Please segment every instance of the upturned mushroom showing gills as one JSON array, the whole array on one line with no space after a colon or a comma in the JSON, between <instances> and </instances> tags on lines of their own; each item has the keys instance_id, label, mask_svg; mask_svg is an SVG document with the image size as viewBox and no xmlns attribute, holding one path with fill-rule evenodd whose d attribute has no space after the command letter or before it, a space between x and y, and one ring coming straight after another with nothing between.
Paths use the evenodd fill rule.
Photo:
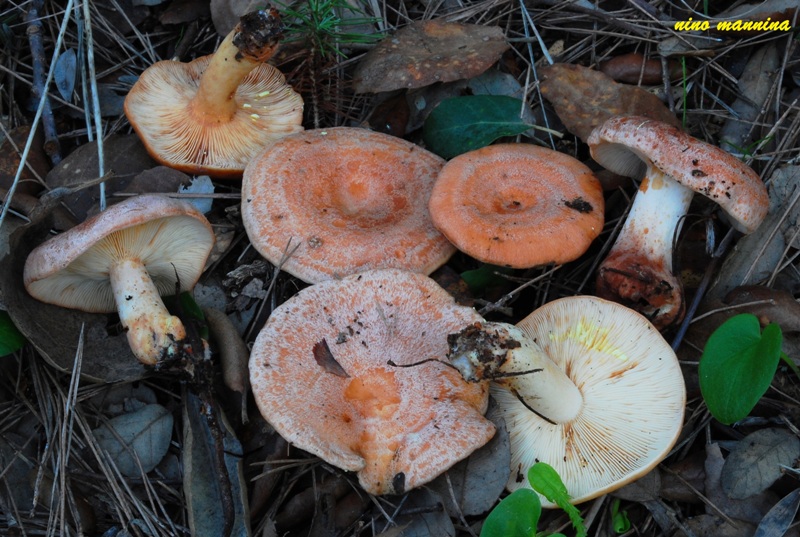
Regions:
<instances>
[{"instance_id":1,"label":"upturned mushroom showing gills","mask_svg":"<svg viewBox=\"0 0 800 537\"><path fill-rule=\"evenodd\" d=\"M579 258L602 230L604 222L604 201L601 185L589 168L570 156L548 149L528 144L496 144L456 156L446 164L436 179L429 203L430 214L435 226L460 250L482 262L516 268L527 268L554 263L564 263Z\"/></svg>"},{"instance_id":2,"label":"upturned mushroom showing gills","mask_svg":"<svg viewBox=\"0 0 800 537\"><path fill-rule=\"evenodd\" d=\"M642 117L616 117L609 120L593 131L588 140L593 158L607 169L621 175L642 179L627 219L612 249L599 267L596 292L599 296L620 302L644 314L660 331L681 321L685 311L683 288L677 276L673 272L673 243L695 192L699 192L719 205L728 216L732 226L745 234L754 231L766 216L769 206L767 191L759 176L748 166L722 149L696 139L672 126Z\"/></svg>"},{"instance_id":3,"label":"upturned mushroom showing gills","mask_svg":"<svg viewBox=\"0 0 800 537\"><path fill-rule=\"evenodd\" d=\"M127 339L134 354L142 363L153 365L163 360L179 357L184 348L185 329L180 319L168 313L160 297L191 289L199 279L214 242L214 234L206 218L189 203L159 195L141 195L111 206L106 210L61 234L54 236L31 252L24 266L24 285L29 294L38 300L68 308L97 313L118 312L121 324L127 331Z\"/></svg>"},{"instance_id":4,"label":"upturned mushroom showing gills","mask_svg":"<svg viewBox=\"0 0 800 537\"><path fill-rule=\"evenodd\" d=\"M360 128L337 127L309 130L283 138L260 153L245 169L242 186L242 220L252 244L267 260L306 282L313 283L371 269L396 268L428 274L444 264L455 251L455 247L435 228L428 212L428 201L433 184L445 161L436 155L414 144L396 137Z\"/></svg>"},{"instance_id":5,"label":"upturned mushroom showing gills","mask_svg":"<svg viewBox=\"0 0 800 537\"><path fill-rule=\"evenodd\" d=\"M487 442L495 433L494 425L482 416L488 404L488 383L468 383L453 369L433 359L444 359L447 351L446 334L481 318L473 309L457 305L450 295L425 275L395 269L382 268L308 286L275 310L255 340L250 359L250 377L253 395L264 418L288 441L340 468L357 473L360 485L371 494L399 494L428 482Z\"/></svg>"},{"instance_id":6,"label":"upturned mushroom showing gills","mask_svg":"<svg viewBox=\"0 0 800 537\"><path fill-rule=\"evenodd\" d=\"M581 296L555 300L536 310L515 326L502 323L478 323L450 336L449 360L468 381L494 380L491 392L509 431L511 448L511 473L506 487L511 491L528 486L527 471L536 462L545 462L556 469L564 482L573 503L580 503L616 489L646 474L666 456L674 444L682 427L686 391L678 361L670 346L648 320L631 309L597 297ZM556 507L545 498L541 498L545 507Z\"/></svg>"},{"instance_id":7,"label":"upturned mushroom showing gills","mask_svg":"<svg viewBox=\"0 0 800 537\"><path fill-rule=\"evenodd\" d=\"M277 49L283 26L274 7L246 14L213 54L185 63L170 60L157 62L143 72L126 97L124 107L128 119L153 158L163 164L191 174L205 174L219 178L239 178L246 165L264 146L281 137L302 130L303 99L285 82L283 74L274 67L265 63Z\"/></svg>"}]
</instances>

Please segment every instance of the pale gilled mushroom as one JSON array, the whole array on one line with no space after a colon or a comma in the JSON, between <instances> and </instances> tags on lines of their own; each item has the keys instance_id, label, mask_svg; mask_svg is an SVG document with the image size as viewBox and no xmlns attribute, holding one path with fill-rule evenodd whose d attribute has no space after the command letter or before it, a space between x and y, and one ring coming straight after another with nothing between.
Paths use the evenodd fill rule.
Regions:
<instances>
[{"instance_id":1,"label":"pale gilled mushroom","mask_svg":"<svg viewBox=\"0 0 800 537\"><path fill-rule=\"evenodd\" d=\"M753 232L766 216L769 206L767 191L759 176L749 167L730 154L714 146L696 139L672 126L642 117L614 117L593 131L588 140L593 158L607 169L619 174L642 179L627 219L613 247L599 268L597 283L597 296L611 299L633 308L647 317L661 330L681 321L685 310L682 285L672 271L673 241L695 193L701 193L719 205L729 217L732 226L743 233Z\"/></svg>"},{"instance_id":2,"label":"pale gilled mushroom","mask_svg":"<svg viewBox=\"0 0 800 537\"><path fill-rule=\"evenodd\" d=\"M509 431L512 452L511 475L506 486L511 491L527 486L527 470L537 462L545 462L556 469L564 482L573 503L580 503L616 489L644 475L664 458L675 443L682 426L686 392L680 367L674 352L652 324L641 315L621 305L600 298L584 296L555 300L536 310L515 326L501 323L481 323L450 336L450 360L468 380L496 380L491 390ZM543 506L554 507L552 503L542 497Z\"/></svg>"},{"instance_id":3,"label":"pale gilled mushroom","mask_svg":"<svg viewBox=\"0 0 800 537\"><path fill-rule=\"evenodd\" d=\"M457 305L451 296L427 276L395 269L365 271L339 280L330 280L305 288L275 310L256 339L250 359L250 379L255 400L264 418L289 442L342 469L357 472L361 486L372 494L398 494L430 481L489 440L496 431L492 423L483 417L488 401L488 383L466 383L458 372L433 360L418 364L421 358L444 358L447 351L446 334L481 318L473 309Z\"/></svg>"},{"instance_id":4,"label":"pale gilled mushroom","mask_svg":"<svg viewBox=\"0 0 800 537\"><path fill-rule=\"evenodd\" d=\"M179 357L183 348L186 331L181 321L167 311L160 297L192 289L200 276L214 242L214 234L206 218L189 203L159 195L141 195L119 203L63 233L53 237L32 251L25 262L24 285L31 296L44 302L93 313L108 313L117 311L134 355L143 363L152 365L166 359Z\"/></svg>"},{"instance_id":5,"label":"pale gilled mushroom","mask_svg":"<svg viewBox=\"0 0 800 537\"><path fill-rule=\"evenodd\" d=\"M428 201L434 181L444 162L440 157L411 143L393 136L358 128L339 127L310 130L283 138L266 149L246 167L242 187L242 220L252 244L267 260L306 282L314 283L370 269L397 268L428 274L445 263L456 250L433 225L428 210ZM294 252L286 259L287 249Z\"/></svg>"},{"instance_id":6,"label":"pale gilled mushroom","mask_svg":"<svg viewBox=\"0 0 800 537\"><path fill-rule=\"evenodd\" d=\"M143 72L125 99L125 113L152 157L163 164L191 174L205 174L220 178L235 178L241 176L246 165L264 146L281 137L302 130L303 99L285 82L283 74L274 67L265 63L277 48L282 28L276 9L247 13L213 55L201 57L191 62L159 61Z\"/></svg>"},{"instance_id":7,"label":"pale gilled mushroom","mask_svg":"<svg viewBox=\"0 0 800 537\"><path fill-rule=\"evenodd\" d=\"M553 263L564 263L580 257L602 230L604 221L604 200L601 185L590 170L576 159L552 150L527 144L497 144L459 155L448 162L439 174L431 194L429 209L434 224L457 248L482 262L516 268L526 268Z\"/></svg>"}]
</instances>

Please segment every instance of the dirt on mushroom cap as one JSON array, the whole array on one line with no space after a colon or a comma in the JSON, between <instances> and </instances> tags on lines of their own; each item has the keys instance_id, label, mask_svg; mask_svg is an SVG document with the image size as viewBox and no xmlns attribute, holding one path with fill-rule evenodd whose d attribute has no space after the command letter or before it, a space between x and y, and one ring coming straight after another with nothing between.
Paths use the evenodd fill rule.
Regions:
<instances>
[{"instance_id":1,"label":"dirt on mushroom cap","mask_svg":"<svg viewBox=\"0 0 800 537\"><path fill-rule=\"evenodd\" d=\"M293 245L299 247L281 266L288 272L311 283L365 270L379 268L400 268L428 274L446 262L455 249L433 225L428 212L427 203L436 175L445 162L441 158L411 143L395 137L359 128L338 127L324 130L311 130L287 137L269 147L247 166L243 179L242 202L243 222L254 247L273 264L278 264Z\"/></svg>"},{"instance_id":2,"label":"dirt on mushroom cap","mask_svg":"<svg viewBox=\"0 0 800 537\"><path fill-rule=\"evenodd\" d=\"M448 334L481 318L473 309L460 306L430 278L405 271L386 268L319 283L304 290L275 310L254 344L250 363L251 383L257 404L265 418L290 442L346 470L357 471L363 488L374 494L399 493L429 481L489 440L494 433L494 426L482 416L488 401L487 383L466 383L456 371L440 363L430 362L406 368L391 366L389 360L402 366L430 358L445 359ZM313 345L325 340L334 359L349 376L340 375L319 364L314 356Z\"/></svg>"}]
</instances>

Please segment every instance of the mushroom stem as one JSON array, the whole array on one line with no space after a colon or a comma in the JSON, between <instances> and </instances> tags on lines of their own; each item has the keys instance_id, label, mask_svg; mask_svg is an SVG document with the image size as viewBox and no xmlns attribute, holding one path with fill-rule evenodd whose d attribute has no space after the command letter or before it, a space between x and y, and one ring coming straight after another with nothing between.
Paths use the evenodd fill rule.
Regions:
<instances>
[{"instance_id":1,"label":"mushroom stem","mask_svg":"<svg viewBox=\"0 0 800 537\"><path fill-rule=\"evenodd\" d=\"M472 325L448 338L450 363L458 369L466 381L475 382L490 380L510 391L530 410L551 423L568 423L577 417L583 407L583 396L575 384L524 331L513 325L505 323L485 322Z\"/></svg>"},{"instance_id":2,"label":"mushroom stem","mask_svg":"<svg viewBox=\"0 0 800 537\"><path fill-rule=\"evenodd\" d=\"M171 315L163 304L159 293L146 268L138 259L123 259L111 266L109 270L110 283L117 305L121 323L127 330L128 342L135 356L143 363L153 365L164 359L176 356L180 350L182 341L186 336L185 328L179 318Z\"/></svg>"},{"instance_id":3,"label":"mushroom stem","mask_svg":"<svg viewBox=\"0 0 800 537\"><path fill-rule=\"evenodd\" d=\"M633 308L643 314L660 330L681 320L685 308L682 286L672 269L673 239L680 230L683 217L688 211L694 192L654 167L650 167L640 186L627 219L616 241L609 254L599 267L596 294L601 297L612 300Z\"/></svg>"},{"instance_id":4,"label":"mushroom stem","mask_svg":"<svg viewBox=\"0 0 800 537\"><path fill-rule=\"evenodd\" d=\"M267 61L277 50L282 28L276 9L267 11L259 11L246 14L237 25L224 39L211 59L201 78L198 90L191 102L191 108L194 113L207 119L208 123L221 123L229 120L235 113L238 105L235 99L236 91L246 76L260 64Z\"/></svg>"}]
</instances>

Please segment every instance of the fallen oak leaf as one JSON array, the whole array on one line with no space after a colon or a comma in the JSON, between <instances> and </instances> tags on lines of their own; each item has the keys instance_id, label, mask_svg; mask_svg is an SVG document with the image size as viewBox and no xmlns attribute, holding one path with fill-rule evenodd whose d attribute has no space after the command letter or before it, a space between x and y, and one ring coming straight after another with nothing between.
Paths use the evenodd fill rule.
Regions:
<instances>
[{"instance_id":1,"label":"fallen oak leaf","mask_svg":"<svg viewBox=\"0 0 800 537\"><path fill-rule=\"evenodd\" d=\"M384 39L364 57L354 74L354 89L356 93L373 93L426 86L438 82L447 82L477 76L494 64L509 47L501 28L494 26L454 23L436 20L414 22L399 30L394 35Z\"/></svg>"},{"instance_id":2,"label":"fallen oak leaf","mask_svg":"<svg viewBox=\"0 0 800 537\"><path fill-rule=\"evenodd\" d=\"M542 80L540 86L542 94L552 105L567 130L585 141L594 129L612 116L642 116L667 123L680 129L680 121L656 96L639 87L616 83L608 76L603 73L583 66L571 64L552 64L541 69Z\"/></svg>"}]
</instances>

